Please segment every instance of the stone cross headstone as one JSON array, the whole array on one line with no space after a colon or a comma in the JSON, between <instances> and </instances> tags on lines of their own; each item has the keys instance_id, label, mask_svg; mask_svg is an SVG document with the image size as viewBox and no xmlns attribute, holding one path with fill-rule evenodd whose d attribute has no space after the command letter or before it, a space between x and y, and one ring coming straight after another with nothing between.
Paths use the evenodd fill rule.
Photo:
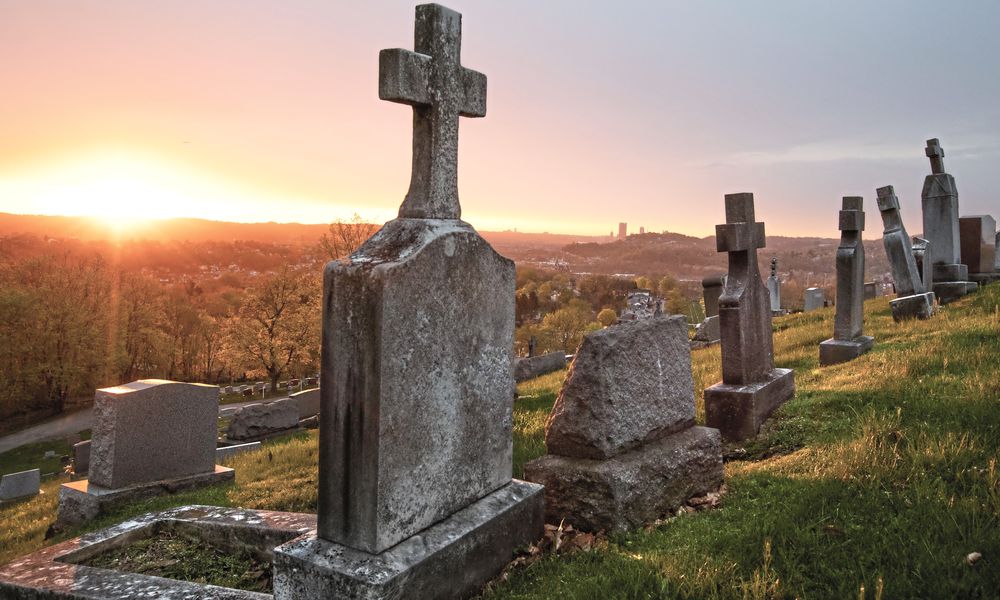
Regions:
<instances>
[{"instance_id":1,"label":"stone cross headstone","mask_svg":"<svg viewBox=\"0 0 1000 600\"><path fill-rule=\"evenodd\" d=\"M621 531L637 528L677 509L690 497L713 491L722 483L721 445L718 430L695 426L695 405L686 320L681 316L663 316L616 325L586 335L578 350L567 378L545 425L546 455L525 465L525 478L545 485L548 522L566 521L583 530Z\"/></svg>"},{"instance_id":2,"label":"stone cross headstone","mask_svg":"<svg viewBox=\"0 0 1000 600\"><path fill-rule=\"evenodd\" d=\"M930 241L930 262L933 268L934 291L938 300L944 304L957 299L975 290L977 286L968 280L968 267L961 262L959 219L959 199L954 177L945 171L943 149L937 139L927 140L925 154L930 160L932 172L925 179L922 192L923 236Z\"/></svg>"},{"instance_id":3,"label":"stone cross headstone","mask_svg":"<svg viewBox=\"0 0 1000 600\"><path fill-rule=\"evenodd\" d=\"M863 335L865 254L862 239L864 224L863 197L844 197L839 215L839 228L841 232L841 240L836 256L836 272L837 276L836 307L833 338L823 341L820 345L820 365L828 365L848 361L871 349L874 341L872 337Z\"/></svg>"},{"instance_id":4,"label":"stone cross headstone","mask_svg":"<svg viewBox=\"0 0 1000 600\"><path fill-rule=\"evenodd\" d=\"M37 495L40 490L41 474L39 469L34 469L26 471L5 474L0 477L0 501L6 501L17 500Z\"/></svg>"},{"instance_id":5,"label":"stone cross headstone","mask_svg":"<svg viewBox=\"0 0 1000 600\"><path fill-rule=\"evenodd\" d=\"M806 289L804 292L804 312L809 312L825 307L826 301L824 290L820 288L812 287Z\"/></svg>"},{"instance_id":6,"label":"stone cross headstone","mask_svg":"<svg viewBox=\"0 0 1000 600\"><path fill-rule=\"evenodd\" d=\"M934 293L926 290L917 266L910 238L905 229L900 212L899 202L892 186L877 188L877 202L884 226L883 243L890 266L897 298L890 303L894 320L898 321L909 318L929 318L933 312Z\"/></svg>"},{"instance_id":7,"label":"stone cross headstone","mask_svg":"<svg viewBox=\"0 0 1000 600\"><path fill-rule=\"evenodd\" d=\"M771 271L766 283L769 295L772 313L774 315L779 315L783 314L781 307L781 283L777 273L777 257L772 257L770 265Z\"/></svg>"},{"instance_id":8,"label":"stone cross headstone","mask_svg":"<svg viewBox=\"0 0 1000 600\"><path fill-rule=\"evenodd\" d=\"M988 215L962 216L959 221L962 263L968 267L970 279L980 285L985 285L996 281L997 277L994 273L994 267L996 259L996 222L992 216Z\"/></svg>"},{"instance_id":9,"label":"stone cross headstone","mask_svg":"<svg viewBox=\"0 0 1000 600\"><path fill-rule=\"evenodd\" d=\"M794 379L791 369L776 369L774 365L770 301L760 276L757 259L757 249L765 247L764 223L755 221L753 194L744 193L725 196L726 224L716 226L717 251L728 253L729 270L720 303L721 346L723 382L704 390L707 426L719 428L726 440L739 440L756 435L762 422L778 407L794 395Z\"/></svg>"},{"instance_id":10,"label":"stone cross headstone","mask_svg":"<svg viewBox=\"0 0 1000 600\"><path fill-rule=\"evenodd\" d=\"M415 51L389 49L380 52L379 97L413 106L413 159L410 187L397 219L387 223L350 257L329 263L325 269L321 385L319 481L317 531L275 549L274 599L326 597L416 598L472 596L510 561L515 549L534 542L542 533L542 486L512 480L512 417L515 272L513 262L499 255L460 215L457 185L458 117L486 115L486 77L460 65L461 14L436 4L416 6Z\"/></svg>"}]
</instances>

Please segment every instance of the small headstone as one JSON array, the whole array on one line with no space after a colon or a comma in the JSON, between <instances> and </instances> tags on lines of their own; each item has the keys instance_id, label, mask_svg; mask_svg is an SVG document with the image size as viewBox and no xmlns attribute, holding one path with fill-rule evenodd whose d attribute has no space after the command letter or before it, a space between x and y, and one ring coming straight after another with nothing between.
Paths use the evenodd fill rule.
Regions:
<instances>
[{"instance_id":1,"label":"small headstone","mask_svg":"<svg viewBox=\"0 0 1000 600\"><path fill-rule=\"evenodd\" d=\"M807 288L804 293L804 312L809 312L826 306L826 300L824 291L820 288L813 287L811 288Z\"/></svg>"},{"instance_id":2,"label":"small headstone","mask_svg":"<svg viewBox=\"0 0 1000 600\"><path fill-rule=\"evenodd\" d=\"M321 395L319 387L312 389L292 394L289 398L296 404L298 411L298 417L299 421L319 414L321 407Z\"/></svg>"},{"instance_id":3,"label":"small headstone","mask_svg":"<svg viewBox=\"0 0 1000 600\"><path fill-rule=\"evenodd\" d=\"M873 282L864 282L864 300L875 299L878 295L878 287L876 282L872 281Z\"/></svg>"},{"instance_id":4,"label":"small headstone","mask_svg":"<svg viewBox=\"0 0 1000 600\"><path fill-rule=\"evenodd\" d=\"M874 339L863 335L865 254L862 239L864 224L863 197L844 197L839 215L839 228L841 232L841 241L836 255L837 295L834 331L834 337L820 343L820 365L829 365L849 361L872 349Z\"/></svg>"},{"instance_id":5,"label":"small headstone","mask_svg":"<svg viewBox=\"0 0 1000 600\"><path fill-rule=\"evenodd\" d=\"M726 195L726 224L716 226L717 251L728 253L729 272L720 302L721 345L723 382L705 390L706 425L720 429L724 440L740 440L756 435L763 421L779 406L794 396L794 379L791 369L775 369L774 364L770 301L758 271L757 250L766 246L764 224L755 221L752 193Z\"/></svg>"},{"instance_id":6,"label":"small headstone","mask_svg":"<svg viewBox=\"0 0 1000 600\"><path fill-rule=\"evenodd\" d=\"M898 297L890 302L894 321L912 318L928 319L933 313L934 294L926 289L919 273L910 238L906 231L901 218L899 201L895 194L893 186L886 186L877 189L877 201L884 227L883 242L893 277L894 288Z\"/></svg>"},{"instance_id":7,"label":"small headstone","mask_svg":"<svg viewBox=\"0 0 1000 600\"><path fill-rule=\"evenodd\" d=\"M993 217L988 215L962 216L959 221L961 244L961 251L962 263L968 267L970 279L980 285L984 285L997 281L998 275L993 271L996 260L996 223Z\"/></svg>"},{"instance_id":8,"label":"small headstone","mask_svg":"<svg viewBox=\"0 0 1000 600\"><path fill-rule=\"evenodd\" d=\"M922 190L923 236L930 241L930 262L933 268L934 292L939 302L946 304L974 291L978 285L968 279L969 268L961 262L959 219L959 203L957 189L953 176L944 171L944 151L937 139L927 140L925 152L931 163L931 174L926 176Z\"/></svg>"},{"instance_id":9,"label":"small headstone","mask_svg":"<svg viewBox=\"0 0 1000 600\"><path fill-rule=\"evenodd\" d=\"M515 359L514 372L515 382L521 382L530 379L562 369L566 367L566 354L561 351L557 351L537 356Z\"/></svg>"},{"instance_id":10,"label":"small headstone","mask_svg":"<svg viewBox=\"0 0 1000 600\"><path fill-rule=\"evenodd\" d=\"M692 347L698 347L716 343L720 340L719 311L719 300L725 281L725 274L702 278L702 284L706 318L697 327L694 334Z\"/></svg>"},{"instance_id":11,"label":"small headstone","mask_svg":"<svg viewBox=\"0 0 1000 600\"><path fill-rule=\"evenodd\" d=\"M0 501L10 501L30 497L38 494L40 490L41 474L39 469L34 469L26 471L4 474L0 480Z\"/></svg>"},{"instance_id":12,"label":"small headstone","mask_svg":"<svg viewBox=\"0 0 1000 600\"><path fill-rule=\"evenodd\" d=\"M413 106L413 148L410 186L396 219L388 223L348 258L328 263L324 277L320 450L317 530L274 549L274 599L339 597L392 598L471 597L510 562L515 549L534 542L542 535L542 487L512 480L512 422L515 273L513 262L501 256L468 224L461 221L457 184L459 117L486 115L486 77L460 65L461 15L437 4L416 6L415 51L393 49L380 52L379 98Z\"/></svg>"},{"instance_id":13,"label":"small headstone","mask_svg":"<svg viewBox=\"0 0 1000 600\"><path fill-rule=\"evenodd\" d=\"M295 429L298 425L299 415L298 403L290 398L286 398L275 401L245 406L237 410L232 416L226 432L226 437L231 440L256 440Z\"/></svg>"},{"instance_id":14,"label":"small headstone","mask_svg":"<svg viewBox=\"0 0 1000 600\"><path fill-rule=\"evenodd\" d=\"M86 474L89 470L91 446L91 440L85 440L73 445L73 469L75 474Z\"/></svg>"},{"instance_id":15,"label":"small headstone","mask_svg":"<svg viewBox=\"0 0 1000 600\"><path fill-rule=\"evenodd\" d=\"M554 523L564 520L582 530L620 531L638 528L675 510L691 497L716 490L723 480L720 434L715 429L695 426L693 382L686 320L681 316L663 316L616 325L587 335L577 352L564 385L546 423L545 436L548 454L525 465L525 478L545 485L546 518Z\"/></svg>"},{"instance_id":16,"label":"small headstone","mask_svg":"<svg viewBox=\"0 0 1000 600\"><path fill-rule=\"evenodd\" d=\"M777 257L772 257L770 264L770 275L765 283L768 290L772 314L774 316L785 314L781 307L781 283L777 273Z\"/></svg>"},{"instance_id":17,"label":"small headstone","mask_svg":"<svg viewBox=\"0 0 1000 600\"><path fill-rule=\"evenodd\" d=\"M261 447L261 442L257 441L248 443L217 447L215 461L221 462L235 455L249 451L256 450Z\"/></svg>"},{"instance_id":18,"label":"small headstone","mask_svg":"<svg viewBox=\"0 0 1000 600\"><path fill-rule=\"evenodd\" d=\"M44 454L43 458L46 459L55 458L57 453L53 450L49 450L44 453Z\"/></svg>"}]
</instances>

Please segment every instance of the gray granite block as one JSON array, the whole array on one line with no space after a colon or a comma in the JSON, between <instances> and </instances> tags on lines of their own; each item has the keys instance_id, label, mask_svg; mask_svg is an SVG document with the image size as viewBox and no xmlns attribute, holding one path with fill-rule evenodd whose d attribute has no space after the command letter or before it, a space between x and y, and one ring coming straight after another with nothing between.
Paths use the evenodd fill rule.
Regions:
<instances>
[{"instance_id":1,"label":"gray granite block","mask_svg":"<svg viewBox=\"0 0 1000 600\"><path fill-rule=\"evenodd\" d=\"M850 361L873 348L874 338L869 336L859 336L850 340L841 340L832 338L820 343L820 356L819 361L821 365L825 366Z\"/></svg>"},{"instance_id":2,"label":"gray granite block","mask_svg":"<svg viewBox=\"0 0 1000 600\"><path fill-rule=\"evenodd\" d=\"M747 384L732 384L720 383L706 389L704 394L705 400L706 426L718 428L726 441L739 441L756 435L759 431L761 424L782 404L794 395L794 382L792 369L774 369L771 376L763 381Z\"/></svg>"},{"instance_id":3,"label":"gray granite block","mask_svg":"<svg viewBox=\"0 0 1000 600\"><path fill-rule=\"evenodd\" d=\"M258 440L268 436L297 428L299 419L299 410L298 403L290 397L261 404L248 405L237 410L231 418L226 433L226 439L240 441Z\"/></svg>"},{"instance_id":4,"label":"gray granite block","mask_svg":"<svg viewBox=\"0 0 1000 600\"><path fill-rule=\"evenodd\" d=\"M19 499L37 495L40 490L41 474L39 469L32 469L27 471L5 474L0 479L0 501L6 501Z\"/></svg>"},{"instance_id":5,"label":"gray granite block","mask_svg":"<svg viewBox=\"0 0 1000 600\"><path fill-rule=\"evenodd\" d=\"M674 511L692 497L716 490L724 482L720 432L716 429L694 426L609 459L599 460L550 454L529 462L525 467L525 477L545 486L546 521L557 524L564 518L576 528L589 531L625 531L639 528Z\"/></svg>"},{"instance_id":6,"label":"gray granite block","mask_svg":"<svg viewBox=\"0 0 1000 600\"><path fill-rule=\"evenodd\" d=\"M696 328L695 333L692 339L697 342L711 343L720 341L721 337L720 320L718 315L714 315L705 318Z\"/></svg>"},{"instance_id":7,"label":"gray granite block","mask_svg":"<svg viewBox=\"0 0 1000 600\"><path fill-rule=\"evenodd\" d=\"M929 318L933 315L935 296L934 292L928 292L926 293L900 297L890 301L890 305L894 321L897 322L912 318L925 319Z\"/></svg>"},{"instance_id":8,"label":"gray granite block","mask_svg":"<svg viewBox=\"0 0 1000 600\"><path fill-rule=\"evenodd\" d=\"M321 400L321 396L319 388L315 388L291 394L289 398L296 403L298 411L298 420L300 420L320 414Z\"/></svg>"},{"instance_id":9,"label":"gray granite block","mask_svg":"<svg viewBox=\"0 0 1000 600\"><path fill-rule=\"evenodd\" d=\"M322 539L311 532L276 548L274 558L274 600L297 600L307 598L350 598L362 600L395 600L407 598L459 599L476 596L484 584L498 574L511 560L515 551L538 541L543 533L543 488L536 484L515 480L384 551L373 554Z\"/></svg>"},{"instance_id":10,"label":"gray granite block","mask_svg":"<svg viewBox=\"0 0 1000 600\"><path fill-rule=\"evenodd\" d=\"M549 353L537 356L521 358L516 359L514 367L514 376L516 382L520 382L562 369L566 367L566 356L564 352L559 351Z\"/></svg>"}]
</instances>

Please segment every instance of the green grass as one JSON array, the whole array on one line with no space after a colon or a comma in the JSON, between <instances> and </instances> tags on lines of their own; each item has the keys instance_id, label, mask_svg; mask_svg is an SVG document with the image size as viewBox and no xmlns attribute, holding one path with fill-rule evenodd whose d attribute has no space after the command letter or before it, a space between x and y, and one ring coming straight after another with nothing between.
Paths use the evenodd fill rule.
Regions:
<instances>
[{"instance_id":1,"label":"green grass","mask_svg":"<svg viewBox=\"0 0 1000 600\"><path fill-rule=\"evenodd\" d=\"M1000 491L1000 286L989 286L974 296L945 307L932 320L893 324L886 298L866 302L866 333L877 338L874 350L853 362L824 368L818 367L818 344L832 333L833 308L775 319L775 353L777 365L796 368L797 396L779 410L760 437L745 445L745 459L726 463L727 493L719 509L674 518L649 530L614 536L589 551L547 556L531 564L514 568L484 594L488 599L611 598L1000 598ZM92 530L140 513L193 502L298 511L315 511L317 464L316 431L232 458L238 480L233 484L136 504L66 535ZM519 476L525 462L544 453L544 424L566 371L519 384L514 416L514 473ZM0 510L0 563L48 543L41 536L55 514L55 482L43 484L43 496ZM698 418L703 420L702 389L720 380L719 349L715 347L692 352ZM975 566L965 562L972 551L984 556Z\"/></svg>"}]
</instances>

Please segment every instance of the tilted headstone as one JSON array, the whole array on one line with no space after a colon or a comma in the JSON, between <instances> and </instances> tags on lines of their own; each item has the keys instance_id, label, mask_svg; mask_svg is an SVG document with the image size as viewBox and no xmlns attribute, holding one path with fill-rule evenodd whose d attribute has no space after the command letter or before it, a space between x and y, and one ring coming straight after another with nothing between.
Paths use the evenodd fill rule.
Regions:
<instances>
[{"instance_id":1,"label":"tilted headstone","mask_svg":"<svg viewBox=\"0 0 1000 600\"><path fill-rule=\"evenodd\" d=\"M837 287L836 292L836 308L833 337L820 343L820 365L828 365L849 361L871 349L874 341L872 337L863 335L864 297L864 278L865 258L862 234L864 223L863 197L844 197L839 215L839 228L841 232L841 239L836 256Z\"/></svg>"},{"instance_id":2,"label":"tilted headstone","mask_svg":"<svg viewBox=\"0 0 1000 600\"><path fill-rule=\"evenodd\" d=\"M720 340L719 309L719 300L725 281L725 274L706 277L702 280L705 311L706 317L697 327L693 338L694 346L702 346L716 343Z\"/></svg>"},{"instance_id":3,"label":"tilted headstone","mask_svg":"<svg viewBox=\"0 0 1000 600\"><path fill-rule=\"evenodd\" d=\"M923 235L930 243L930 262L933 268L934 290L937 300L943 304L953 301L975 290L977 286L968 279L969 268L961 262L959 219L959 204L957 187L953 176L945 172L943 149L936 138L927 141L925 152L931 163L931 173L925 177L922 193Z\"/></svg>"},{"instance_id":4,"label":"tilted headstone","mask_svg":"<svg viewBox=\"0 0 1000 600\"><path fill-rule=\"evenodd\" d=\"M84 474L89 471L90 455L92 440L84 440L73 445L73 471L77 474Z\"/></svg>"},{"instance_id":5,"label":"tilted headstone","mask_svg":"<svg viewBox=\"0 0 1000 600\"><path fill-rule=\"evenodd\" d=\"M723 382L705 390L706 425L720 429L726 440L740 440L756 435L762 423L774 410L794 395L794 379L791 369L775 369L774 364L770 301L758 271L757 250L766 246L764 224L755 220L752 193L730 194L725 197L726 224L716 226L717 251L728 253L729 269L720 304L721 344Z\"/></svg>"},{"instance_id":6,"label":"tilted headstone","mask_svg":"<svg viewBox=\"0 0 1000 600\"><path fill-rule=\"evenodd\" d=\"M545 485L545 510L550 523L565 520L579 529L617 531L638 528L675 510L690 497L716 490L723 480L720 434L715 429L695 426L694 392L686 322L683 316L662 316L610 326L585 336L545 426L547 455L525 465L525 478Z\"/></svg>"},{"instance_id":7,"label":"tilted headstone","mask_svg":"<svg viewBox=\"0 0 1000 600\"><path fill-rule=\"evenodd\" d=\"M770 265L770 274L766 282L766 286L768 290L772 314L777 315L783 314L781 306L781 283L777 273L777 257L772 257Z\"/></svg>"},{"instance_id":8,"label":"tilted headstone","mask_svg":"<svg viewBox=\"0 0 1000 600\"><path fill-rule=\"evenodd\" d=\"M910 238L906 231L901 217L899 201L892 186L885 186L877 189L877 202L884 226L883 242L893 278L897 298L890 302L894 321L910 318L928 319L933 313L934 293L926 290L917 266Z\"/></svg>"},{"instance_id":9,"label":"tilted headstone","mask_svg":"<svg viewBox=\"0 0 1000 600\"><path fill-rule=\"evenodd\" d=\"M996 259L996 222L992 216L988 215L962 216L959 221L962 263L967 266L970 279L980 285L984 285L997 281L998 275L993 271Z\"/></svg>"},{"instance_id":10,"label":"tilted headstone","mask_svg":"<svg viewBox=\"0 0 1000 600\"><path fill-rule=\"evenodd\" d=\"M808 312L822 308L826 305L825 291L820 288L813 287L811 288L807 288L804 292L804 312Z\"/></svg>"},{"instance_id":11,"label":"tilted headstone","mask_svg":"<svg viewBox=\"0 0 1000 600\"><path fill-rule=\"evenodd\" d=\"M94 419L90 452L89 479L63 484L60 489L58 524L78 523L97 516L111 503L211 484L233 479L233 470L215 466L219 398L217 386L149 379L97 390L94 402Z\"/></svg>"},{"instance_id":12,"label":"tilted headstone","mask_svg":"<svg viewBox=\"0 0 1000 600\"><path fill-rule=\"evenodd\" d=\"M486 77L460 65L461 15L437 4L416 7L415 50L387 49L380 52L379 98L413 106L413 157L410 187L396 220L390 221L348 258L329 263L325 270L321 386L318 530L275 549L274 599L344 597L384 598L463 597L473 595L511 560L514 550L538 539L542 532L542 486L512 480L512 418L515 273L513 262L499 255L471 226L461 220L457 189L458 117L486 115Z\"/></svg>"},{"instance_id":13,"label":"tilted headstone","mask_svg":"<svg viewBox=\"0 0 1000 600\"><path fill-rule=\"evenodd\" d=\"M285 398L269 402L248 405L240 408L232 415L225 435L229 440L248 441L258 440L278 434L288 432L297 428L299 419L299 411L297 402L289 398Z\"/></svg>"},{"instance_id":14,"label":"tilted headstone","mask_svg":"<svg viewBox=\"0 0 1000 600\"><path fill-rule=\"evenodd\" d=\"M21 499L33 496L38 494L40 490L41 474L39 469L33 469L27 471L5 474L0 479L0 501L8 501Z\"/></svg>"},{"instance_id":15,"label":"tilted headstone","mask_svg":"<svg viewBox=\"0 0 1000 600\"><path fill-rule=\"evenodd\" d=\"M296 404L298 411L298 418L300 421L305 418L319 414L321 405L321 395L319 387L308 390L294 393L288 397Z\"/></svg>"}]
</instances>

